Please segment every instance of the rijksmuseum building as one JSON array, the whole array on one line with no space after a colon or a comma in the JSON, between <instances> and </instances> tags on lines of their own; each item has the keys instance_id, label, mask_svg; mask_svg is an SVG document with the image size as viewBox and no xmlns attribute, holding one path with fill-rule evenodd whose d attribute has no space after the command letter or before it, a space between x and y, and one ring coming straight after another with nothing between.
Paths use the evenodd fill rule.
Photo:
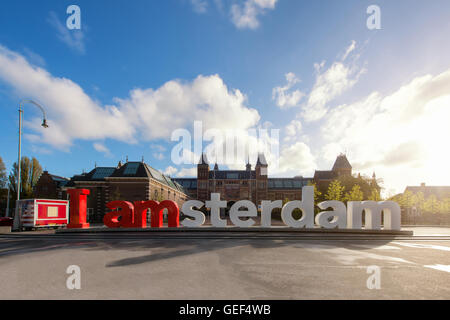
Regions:
<instances>
[{"instance_id":1,"label":"rijksmuseum building","mask_svg":"<svg viewBox=\"0 0 450 320\"><path fill-rule=\"evenodd\" d=\"M209 199L211 193L220 193L222 200L228 201L229 206L240 200L250 200L255 204L260 205L261 200L301 200L302 187L314 182L318 187L325 186L340 175L352 175L352 167L344 154L339 155L330 171L315 171L314 177L306 178L299 175L292 178L268 178L268 164L263 154L258 155L254 169L248 162L244 170L220 170L216 163L212 169L205 154L203 153L197 166L197 178L171 178L143 162L132 162L120 163L115 167L96 167L89 172L74 176L68 179L50 174L46 171L41 175L34 189L35 197L43 199L67 199L66 190L70 188L89 189L91 193L88 197L88 215L91 222L102 221L104 215L108 210L105 203L115 200L139 201L152 200L173 200L181 207L186 200L193 199L204 201Z\"/></svg>"}]
</instances>

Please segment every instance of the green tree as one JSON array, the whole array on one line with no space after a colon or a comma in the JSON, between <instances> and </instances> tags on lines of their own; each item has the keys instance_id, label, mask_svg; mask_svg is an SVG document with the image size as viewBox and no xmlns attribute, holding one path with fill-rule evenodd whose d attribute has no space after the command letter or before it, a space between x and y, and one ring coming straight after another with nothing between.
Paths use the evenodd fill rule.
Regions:
<instances>
[{"instance_id":1,"label":"green tree","mask_svg":"<svg viewBox=\"0 0 450 320\"><path fill-rule=\"evenodd\" d=\"M425 198L423 192L417 192L419 193L415 193L412 198L412 205L418 209L423 210L424 208Z\"/></svg>"},{"instance_id":2,"label":"green tree","mask_svg":"<svg viewBox=\"0 0 450 320\"><path fill-rule=\"evenodd\" d=\"M327 200L334 200L341 201L343 197L343 192L344 194L345 187L341 185L340 181L336 180L333 180L329 185L325 198Z\"/></svg>"},{"instance_id":3,"label":"green tree","mask_svg":"<svg viewBox=\"0 0 450 320\"><path fill-rule=\"evenodd\" d=\"M33 188L37 182L39 178L42 173L42 168L37 159L33 157L32 159L26 157L22 157L21 162L21 188L20 192L21 196L21 199L27 198L31 198L33 194ZM9 180L11 191L15 199L17 195L17 184L18 168L18 164L14 162L12 171L9 176Z\"/></svg>"},{"instance_id":4,"label":"green tree","mask_svg":"<svg viewBox=\"0 0 450 320\"><path fill-rule=\"evenodd\" d=\"M380 195L380 191L376 188L372 188L372 190L369 197L366 199L373 201L381 201L382 199Z\"/></svg>"},{"instance_id":5,"label":"green tree","mask_svg":"<svg viewBox=\"0 0 450 320\"><path fill-rule=\"evenodd\" d=\"M351 190L351 191L346 193L343 199L345 201L362 201L364 197L363 193L359 185L354 185Z\"/></svg>"},{"instance_id":6,"label":"green tree","mask_svg":"<svg viewBox=\"0 0 450 320\"><path fill-rule=\"evenodd\" d=\"M8 178L7 177L6 168L4 163L1 157L0 158L0 189L3 189L7 187Z\"/></svg>"},{"instance_id":7,"label":"green tree","mask_svg":"<svg viewBox=\"0 0 450 320\"><path fill-rule=\"evenodd\" d=\"M310 180L308 183L308 186L310 186L314 187L314 200L316 204L321 201L320 200L322 195L322 193L318 188L314 182L313 184Z\"/></svg>"},{"instance_id":8,"label":"green tree","mask_svg":"<svg viewBox=\"0 0 450 320\"><path fill-rule=\"evenodd\" d=\"M414 194L410 191L408 190L404 192L402 196L402 203L404 208L410 208L413 206Z\"/></svg>"},{"instance_id":9,"label":"green tree","mask_svg":"<svg viewBox=\"0 0 450 320\"><path fill-rule=\"evenodd\" d=\"M439 202L435 195L433 194L427 198L427 199L424 204L424 210L427 212L433 213L437 213L439 210Z\"/></svg>"}]
</instances>

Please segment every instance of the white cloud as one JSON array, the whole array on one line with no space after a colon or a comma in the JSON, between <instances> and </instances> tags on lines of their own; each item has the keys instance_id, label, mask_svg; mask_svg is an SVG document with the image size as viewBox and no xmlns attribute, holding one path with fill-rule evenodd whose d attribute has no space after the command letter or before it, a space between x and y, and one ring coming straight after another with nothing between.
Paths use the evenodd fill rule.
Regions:
<instances>
[{"instance_id":1,"label":"white cloud","mask_svg":"<svg viewBox=\"0 0 450 320\"><path fill-rule=\"evenodd\" d=\"M192 6L194 11L199 14L206 13L208 6L208 2L205 0L190 0Z\"/></svg>"},{"instance_id":2,"label":"white cloud","mask_svg":"<svg viewBox=\"0 0 450 320\"><path fill-rule=\"evenodd\" d=\"M287 142L291 141L297 138L301 132L302 130L302 123L298 120L292 120L285 128L285 136L284 141Z\"/></svg>"},{"instance_id":3,"label":"white cloud","mask_svg":"<svg viewBox=\"0 0 450 320\"><path fill-rule=\"evenodd\" d=\"M317 167L315 159L308 145L302 142L295 142L294 144L284 147L281 151L279 162L279 168L270 169L270 174L278 175L291 176L296 176L300 175L307 176L312 176L314 171Z\"/></svg>"},{"instance_id":4,"label":"white cloud","mask_svg":"<svg viewBox=\"0 0 450 320\"><path fill-rule=\"evenodd\" d=\"M281 108L281 109L285 109L297 106L300 101L304 95L300 90L295 90L289 93L289 91L294 85L300 81L293 72L289 72L285 76L287 83L284 87L275 87L272 92L272 99L276 101L277 106Z\"/></svg>"},{"instance_id":5,"label":"white cloud","mask_svg":"<svg viewBox=\"0 0 450 320\"><path fill-rule=\"evenodd\" d=\"M356 47L356 42L357 41L353 40L352 41L348 48L347 48L345 53L344 54L342 58L343 62L348 57L350 53L354 51Z\"/></svg>"},{"instance_id":6,"label":"white cloud","mask_svg":"<svg viewBox=\"0 0 450 320\"><path fill-rule=\"evenodd\" d=\"M266 10L274 10L277 0L246 0L244 4L241 6L237 4L233 4L231 7L231 12L232 20L236 27L242 29L247 28L251 29L255 29L259 27L260 23L259 22L258 17L266 12Z\"/></svg>"},{"instance_id":7,"label":"white cloud","mask_svg":"<svg viewBox=\"0 0 450 320\"><path fill-rule=\"evenodd\" d=\"M179 177L196 177L197 175L197 168L193 167L194 168L183 168L177 172L176 176Z\"/></svg>"},{"instance_id":8,"label":"white cloud","mask_svg":"<svg viewBox=\"0 0 450 320\"><path fill-rule=\"evenodd\" d=\"M174 176L178 171L178 169L172 166L168 166L164 171L163 173L168 176Z\"/></svg>"},{"instance_id":9,"label":"white cloud","mask_svg":"<svg viewBox=\"0 0 450 320\"><path fill-rule=\"evenodd\" d=\"M155 159L162 160L165 158L164 154L159 152L160 153L156 152L158 153L153 153L153 156Z\"/></svg>"},{"instance_id":10,"label":"white cloud","mask_svg":"<svg viewBox=\"0 0 450 320\"><path fill-rule=\"evenodd\" d=\"M101 153L105 153L103 154L107 157L112 157L112 155L110 151L104 144L100 143L94 143L93 146L95 150Z\"/></svg>"},{"instance_id":11,"label":"white cloud","mask_svg":"<svg viewBox=\"0 0 450 320\"><path fill-rule=\"evenodd\" d=\"M86 50L84 40L85 42L85 35L83 30L69 30L59 19L56 13L52 11L49 15L48 21L56 30L58 39L64 43L70 48L75 51L81 54L85 54ZM86 25L82 27L86 30Z\"/></svg>"},{"instance_id":12,"label":"white cloud","mask_svg":"<svg viewBox=\"0 0 450 320\"><path fill-rule=\"evenodd\" d=\"M173 177L196 177L197 175L197 169L196 167L188 168L184 168L178 169L172 166L168 166L164 171L163 173L168 176Z\"/></svg>"},{"instance_id":13,"label":"white cloud","mask_svg":"<svg viewBox=\"0 0 450 320\"><path fill-rule=\"evenodd\" d=\"M314 66L316 70L316 78L315 83L308 97L307 101L302 107L302 112L301 114L306 121L316 121L325 116L329 109L329 102L330 102L344 93L355 85L359 79L360 75L364 73L366 69L358 67L355 63L348 65L341 61L335 61L328 69L324 70L325 62L318 64L317 62ZM347 48L344 60L349 54L355 50L356 44L354 40L348 49Z\"/></svg>"},{"instance_id":14,"label":"white cloud","mask_svg":"<svg viewBox=\"0 0 450 320\"><path fill-rule=\"evenodd\" d=\"M167 149L163 146L159 144L151 144L150 148L151 150L155 150L161 152L167 151L165 150Z\"/></svg>"},{"instance_id":15,"label":"white cloud","mask_svg":"<svg viewBox=\"0 0 450 320\"><path fill-rule=\"evenodd\" d=\"M96 140L109 138L129 143L135 143L141 140L169 139L172 131L178 128L187 128L196 120L203 121L205 129L212 128L225 129L229 128L246 129L256 125L260 118L258 111L246 106L246 97L238 90L230 90L218 75L200 76L190 82L175 80L169 81L156 89L133 89L129 97L123 99L115 98L115 105L101 105L85 93L79 85L68 79L55 77L44 69L32 65L22 56L0 45L0 80L10 86L21 96L26 96L39 101L46 109L50 127L46 130L41 127L38 119L29 119L25 124L35 132L28 137L33 140L46 143L60 149L68 150L75 139Z\"/></svg>"},{"instance_id":16,"label":"white cloud","mask_svg":"<svg viewBox=\"0 0 450 320\"><path fill-rule=\"evenodd\" d=\"M415 78L391 94L385 96L375 91L360 101L347 105L342 105L329 111L321 128L321 136L326 144L334 145L337 150L343 146L350 152L350 158L355 170L376 171L378 176L383 177L386 185L398 192L402 191L406 185L418 185L421 181L430 184L448 184L450 180L450 171L446 169L450 160L450 152L447 147L450 134L450 127L448 123L450 116L450 69L436 76L428 75Z\"/></svg>"}]
</instances>

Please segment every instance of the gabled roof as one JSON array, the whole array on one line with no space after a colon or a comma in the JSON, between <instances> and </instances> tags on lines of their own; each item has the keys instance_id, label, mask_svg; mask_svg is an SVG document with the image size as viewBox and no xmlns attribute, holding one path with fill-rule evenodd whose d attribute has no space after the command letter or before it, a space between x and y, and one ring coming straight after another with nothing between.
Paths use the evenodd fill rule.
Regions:
<instances>
[{"instance_id":1,"label":"gabled roof","mask_svg":"<svg viewBox=\"0 0 450 320\"><path fill-rule=\"evenodd\" d=\"M337 173L333 171L320 171L316 170L314 174L314 179L317 180L332 180L336 178L337 177Z\"/></svg>"},{"instance_id":2,"label":"gabled roof","mask_svg":"<svg viewBox=\"0 0 450 320\"><path fill-rule=\"evenodd\" d=\"M264 154L263 153L259 153L258 156L256 165L268 165Z\"/></svg>"},{"instance_id":3,"label":"gabled roof","mask_svg":"<svg viewBox=\"0 0 450 320\"><path fill-rule=\"evenodd\" d=\"M141 162L127 162L119 168L115 169L114 173L109 176L111 177L150 177L150 173L146 167L145 163Z\"/></svg>"},{"instance_id":4,"label":"gabled roof","mask_svg":"<svg viewBox=\"0 0 450 320\"><path fill-rule=\"evenodd\" d=\"M114 167L97 167L87 173L84 173L80 175L76 175L71 178L71 181L100 181L104 180L104 178L109 176L115 172L116 168Z\"/></svg>"},{"instance_id":5,"label":"gabled roof","mask_svg":"<svg viewBox=\"0 0 450 320\"><path fill-rule=\"evenodd\" d=\"M425 198L430 197L428 196L434 195L439 199L441 200L447 197L450 197L450 186L407 186L404 192L409 191L413 193L417 193L421 192L423 193Z\"/></svg>"},{"instance_id":6,"label":"gabled roof","mask_svg":"<svg viewBox=\"0 0 450 320\"><path fill-rule=\"evenodd\" d=\"M69 186L73 186L75 181L103 181L107 178L152 178L172 188L185 193L183 186L175 182L169 177L164 175L164 174L143 162L128 162L118 168L112 167L98 167L87 173L80 175L75 175L71 180Z\"/></svg>"},{"instance_id":7,"label":"gabled roof","mask_svg":"<svg viewBox=\"0 0 450 320\"><path fill-rule=\"evenodd\" d=\"M197 189L197 178L174 178L173 180L177 183L181 185L184 189Z\"/></svg>"},{"instance_id":8,"label":"gabled roof","mask_svg":"<svg viewBox=\"0 0 450 320\"><path fill-rule=\"evenodd\" d=\"M340 154L337 158L333 166L332 170L335 171L341 169L352 169L352 167L349 162L345 154Z\"/></svg>"}]
</instances>

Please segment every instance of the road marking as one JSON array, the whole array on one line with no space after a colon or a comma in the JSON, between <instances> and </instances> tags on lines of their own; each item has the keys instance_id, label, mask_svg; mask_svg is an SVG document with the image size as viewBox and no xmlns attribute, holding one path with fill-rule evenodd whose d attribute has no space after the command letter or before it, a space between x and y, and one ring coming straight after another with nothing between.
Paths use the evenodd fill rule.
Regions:
<instances>
[{"instance_id":1,"label":"road marking","mask_svg":"<svg viewBox=\"0 0 450 320\"><path fill-rule=\"evenodd\" d=\"M375 245L366 244L368 245L362 244L353 244L352 246L363 248L379 250L401 250L401 248L393 246L385 245Z\"/></svg>"},{"instance_id":2,"label":"road marking","mask_svg":"<svg viewBox=\"0 0 450 320\"><path fill-rule=\"evenodd\" d=\"M302 244L297 247L303 247L309 251L316 252L321 252L325 253L332 259L336 260L340 263L346 265L351 265L358 264L359 260L373 259L374 260L380 260L393 263L402 264L416 264L412 262L401 258L400 258L377 254L371 252L363 251L356 249L341 248L333 246L328 245L310 244Z\"/></svg>"},{"instance_id":3,"label":"road marking","mask_svg":"<svg viewBox=\"0 0 450 320\"><path fill-rule=\"evenodd\" d=\"M450 251L450 247L443 246L437 245L423 244L411 243L393 242L391 243L394 244L402 246L415 248L432 249L444 251Z\"/></svg>"},{"instance_id":4,"label":"road marking","mask_svg":"<svg viewBox=\"0 0 450 320\"><path fill-rule=\"evenodd\" d=\"M423 267L430 268L442 271L449 272L450 274L450 265L443 265L438 264L434 265L426 265Z\"/></svg>"}]
</instances>

